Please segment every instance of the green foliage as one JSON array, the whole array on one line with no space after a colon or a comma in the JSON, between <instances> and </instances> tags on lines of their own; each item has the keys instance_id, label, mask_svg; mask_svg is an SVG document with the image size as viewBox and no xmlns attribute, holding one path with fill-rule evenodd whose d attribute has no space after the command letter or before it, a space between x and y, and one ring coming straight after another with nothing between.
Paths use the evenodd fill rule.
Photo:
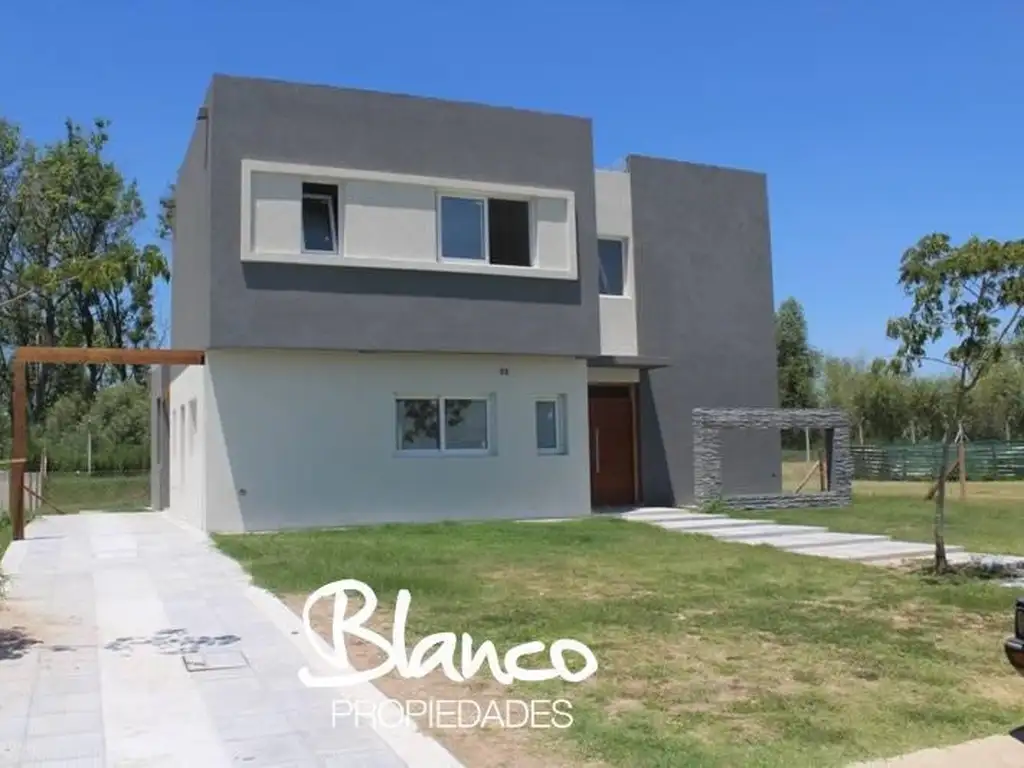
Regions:
<instances>
[{"instance_id":1,"label":"green foliage","mask_svg":"<svg viewBox=\"0 0 1024 768\"><path fill-rule=\"evenodd\" d=\"M712 515L729 515L732 510L722 499L718 498L706 502L700 506L700 512L702 513Z\"/></svg>"},{"instance_id":2,"label":"green foliage","mask_svg":"<svg viewBox=\"0 0 1024 768\"><path fill-rule=\"evenodd\" d=\"M137 243L134 234L146 215L135 182L127 180L113 162L104 157L109 138L109 122L96 119L88 129L68 120L60 140L40 147L24 138L16 125L0 118L0 401L9 403L9 358L12 347L35 344L83 347L147 347L155 343L154 286L170 277L167 263L158 245ZM28 370L31 421L37 425L45 423L49 409L63 397L76 391L88 403L103 386L113 382L144 381L144 370L121 366L32 365Z\"/></svg>"},{"instance_id":3,"label":"green foliage","mask_svg":"<svg viewBox=\"0 0 1024 768\"><path fill-rule=\"evenodd\" d=\"M837 358L825 358L817 384L820 401L824 406L843 409L849 414L855 439L863 438L865 443L941 441L950 423L948 409L956 384L955 377L947 373L932 376L910 375L895 371L881 360L866 362ZM1024 438L1024 363L1008 356L989 368L966 398L961 419L967 436L973 440L1003 440Z\"/></svg>"},{"instance_id":4,"label":"green foliage","mask_svg":"<svg viewBox=\"0 0 1024 768\"><path fill-rule=\"evenodd\" d=\"M802 305L793 297L785 300L776 311L775 320L780 406L786 408L804 408L813 407L816 402L814 387L815 377L815 356L809 345L807 324Z\"/></svg>"},{"instance_id":5,"label":"green foliage","mask_svg":"<svg viewBox=\"0 0 1024 768\"><path fill-rule=\"evenodd\" d=\"M131 381L106 387L100 391L91 403L87 403L79 393L70 393L56 402L50 410L45 424L33 431L29 461L36 467L44 451L51 471L84 471L88 469L91 446L91 468L96 472L142 470L149 466L150 439L149 432L150 405L147 386Z\"/></svg>"},{"instance_id":6,"label":"green foliage","mask_svg":"<svg viewBox=\"0 0 1024 768\"><path fill-rule=\"evenodd\" d=\"M1019 332L1021 311L1024 307L1024 241L1004 242L972 238L957 247L946 234L933 234L925 237L903 254L898 281L912 304L907 315L889 320L886 334L900 344L892 362L892 370L900 374L911 373L927 360L938 360L952 370L951 391L938 401L944 418L942 459L938 476L934 521L936 571L947 569L944 539L945 469L949 460L949 445L967 412L969 396L985 375L991 373ZM933 347L944 343L948 345L933 356ZM998 380L993 377L994 388L999 389Z\"/></svg>"}]
</instances>

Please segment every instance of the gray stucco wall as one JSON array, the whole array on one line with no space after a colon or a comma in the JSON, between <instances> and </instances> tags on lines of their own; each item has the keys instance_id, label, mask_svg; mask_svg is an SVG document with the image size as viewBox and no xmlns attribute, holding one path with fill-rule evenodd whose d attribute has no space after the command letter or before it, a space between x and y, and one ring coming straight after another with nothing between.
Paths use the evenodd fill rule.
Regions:
<instances>
[{"instance_id":1,"label":"gray stucco wall","mask_svg":"<svg viewBox=\"0 0 1024 768\"><path fill-rule=\"evenodd\" d=\"M777 382L770 238L765 177L761 174L636 156L629 157L635 246L639 354L672 360L672 366L642 373L639 400L641 485L645 504L691 503L694 497L692 410L697 407L777 407ZM778 432L732 429L723 439L723 487L727 493L775 493L780 489L781 450Z\"/></svg>"},{"instance_id":2,"label":"gray stucco wall","mask_svg":"<svg viewBox=\"0 0 1024 768\"><path fill-rule=\"evenodd\" d=\"M591 123L587 119L421 98L217 75L213 81L210 122L211 302L209 348L290 348L521 353L589 356L599 354L595 202ZM568 189L576 194L579 271L578 281L240 262L240 226L241 160L245 158Z\"/></svg>"},{"instance_id":3,"label":"gray stucco wall","mask_svg":"<svg viewBox=\"0 0 1024 768\"><path fill-rule=\"evenodd\" d=\"M168 366L151 366L149 375L151 463L150 476L150 506L154 509L163 509L169 507L170 496L169 485L169 429L167 405L163 398L164 389L170 384L170 370Z\"/></svg>"},{"instance_id":4,"label":"gray stucco wall","mask_svg":"<svg viewBox=\"0 0 1024 768\"><path fill-rule=\"evenodd\" d=\"M181 349L207 349L210 339L210 244L210 179L208 170L209 150L207 139L208 120L197 120L175 183L176 208L172 244L171 271L171 346ZM210 97L208 92L205 105L209 108Z\"/></svg>"}]
</instances>

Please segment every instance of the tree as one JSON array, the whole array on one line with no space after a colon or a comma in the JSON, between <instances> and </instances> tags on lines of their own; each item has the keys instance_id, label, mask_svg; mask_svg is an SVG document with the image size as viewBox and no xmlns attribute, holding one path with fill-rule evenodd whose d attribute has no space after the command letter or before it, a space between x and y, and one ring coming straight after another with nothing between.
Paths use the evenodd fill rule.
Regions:
<instances>
[{"instance_id":1,"label":"tree","mask_svg":"<svg viewBox=\"0 0 1024 768\"><path fill-rule=\"evenodd\" d=\"M62 138L41 148L24 139L16 126L0 118L0 399L9 402L9 358L12 347L27 345L150 347L156 338L153 301L155 283L170 278L167 262L157 245L138 245L134 234L145 214L137 189L104 154L109 140L109 122L97 119L88 130L68 120ZM88 401L109 381L143 380L144 371L118 366L40 366L29 367L30 418L41 423L49 407L64 394L79 390Z\"/></svg>"},{"instance_id":2,"label":"tree","mask_svg":"<svg viewBox=\"0 0 1024 768\"><path fill-rule=\"evenodd\" d=\"M948 366L954 374L951 394L944 403L945 419L933 524L935 544L935 570L940 573L948 568L944 539L946 472L951 441L964 418L969 395L984 375L1001 359L1009 341L1019 332L1024 301L1024 240L1003 242L973 238L956 247L946 234L933 234L924 237L902 255L898 282L912 303L908 315L891 319L887 325L887 336L900 344L892 362L895 370L908 373L918 369L925 360L935 360ZM944 341L953 343L936 355L931 354L931 347Z\"/></svg>"},{"instance_id":3,"label":"tree","mask_svg":"<svg viewBox=\"0 0 1024 768\"><path fill-rule=\"evenodd\" d=\"M781 304L776 313L775 319L780 407L786 408L807 408L813 406L815 401L815 356L808 343L808 329L802 306L795 298L789 297Z\"/></svg>"},{"instance_id":4,"label":"tree","mask_svg":"<svg viewBox=\"0 0 1024 768\"><path fill-rule=\"evenodd\" d=\"M907 387L907 377L893 371L887 360L876 358L865 370L861 371L855 382L852 404L855 412L861 415L862 421L868 424L870 437L887 442L891 442L902 437L909 422Z\"/></svg>"}]
</instances>

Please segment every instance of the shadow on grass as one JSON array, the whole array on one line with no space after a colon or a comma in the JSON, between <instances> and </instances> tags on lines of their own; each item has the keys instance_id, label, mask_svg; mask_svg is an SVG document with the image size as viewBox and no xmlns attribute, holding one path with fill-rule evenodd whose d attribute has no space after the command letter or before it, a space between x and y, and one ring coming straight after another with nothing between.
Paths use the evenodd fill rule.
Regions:
<instances>
[{"instance_id":1,"label":"shadow on grass","mask_svg":"<svg viewBox=\"0 0 1024 768\"><path fill-rule=\"evenodd\" d=\"M31 636L23 627L16 626L9 628L0 628L0 661L19 659L26 655L33 646L38 645L41 641Z\"/></svg>"}]
</instances>

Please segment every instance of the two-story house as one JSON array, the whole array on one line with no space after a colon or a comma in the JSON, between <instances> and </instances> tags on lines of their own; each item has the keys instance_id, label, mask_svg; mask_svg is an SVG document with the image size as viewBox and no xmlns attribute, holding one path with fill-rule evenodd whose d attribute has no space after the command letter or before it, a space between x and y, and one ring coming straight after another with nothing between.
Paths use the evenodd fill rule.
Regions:
<instances>
[{"instance_id":1,"label":"two-story house","mask_svg":"<svg viewBox=\"0 0 1024 768\"><path fill-rule=\"evenodd\" d=\"M381 522L582 516L596 508L687 503L693 496L692 408L777 405L770 239L765 177L761 174L631 155L622 170L595 170L591 122L583 118L407 96L216 75L206 95L177 180L172 269L172 346L206 351L206 366L154 371L153 504L209 531L239 531ZM778 491L779 435L753 433L729 436L724 485L733 492Z\"/></svg>"}]
</instances>

